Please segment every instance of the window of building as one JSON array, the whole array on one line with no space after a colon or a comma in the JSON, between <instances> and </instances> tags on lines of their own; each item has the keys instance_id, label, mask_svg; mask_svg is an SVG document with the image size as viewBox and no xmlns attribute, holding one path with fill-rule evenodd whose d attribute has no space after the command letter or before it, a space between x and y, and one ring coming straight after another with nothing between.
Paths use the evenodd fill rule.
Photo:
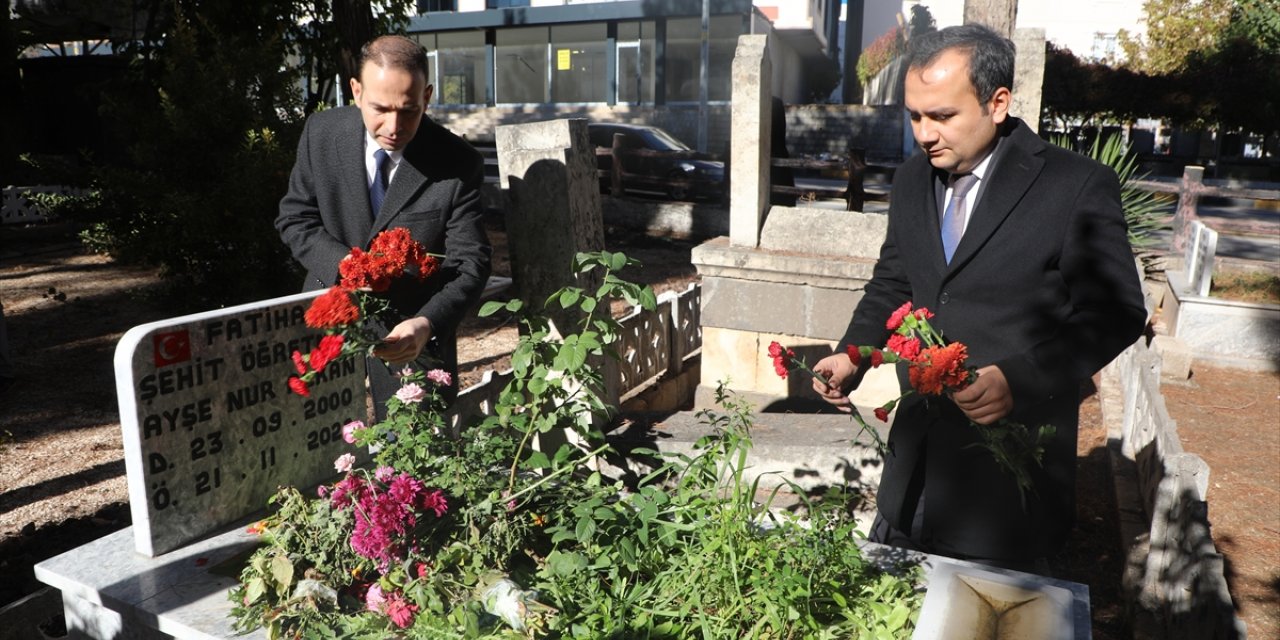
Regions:
<instances>
[{"instance_id":1,"label":"window of building","mask_svg":"<svg viewBox=\"0 0 1280 640\"><path fill-rule=\"evenodd\" d=\"M531 27L526 28L501 29L496 32L495 59L496 99L497 103L542 103L547 101L548 67L548 27Z\"/></svg>"},{"instance_id":2,"label":"window of building","mask_svg":"<svg viewBox=\"0 0 1280 640\"><path fill-rule=\"evenodd\" d=\"M1116 58L1117 50L1117 34L1113 33L1096 32L1094 36L1091 53L1091 59L1103 61L1111 61Z\"/></svg>"},{"instance_id":3,"label":"window of building","mask_svg":"<svg viewBox=\"0 0 1280 640\"><path fill-rule=\"evenodd\" d=\"M486 0L486 9L495 9L521 7L530 7L530 0Z\"/></svg>"},{"instance_id":4,"label":"window of building","mask_svg":"<svg viewBox=\"0 0 1280 640\"><path fill-rule=\"evenodd\" d=\"M710 101L728 101L732 99L731 73L732 65L739 37L745 32L744 21L741 16L717 16L710 19L709 66L709 87L708 92Z\"/></svg>"},{"instance_id":5,"label":"window of building","mask_svg":"<svg viewBox=\"0 0 1280 640\"><path fill-rule=\"evenodd\" d=\"M607 98L605 41L607 31L604 23L551 26L550 34L552 46L551 100L558 103L605 102Z\"/></svg>"},{"instance_id":6,"label":"window of building","mask_svg":"<svg viewBox=\"0 0 1280 640\"><path fill-rule=\"evenodd\" d=\"M482 104L485 100L485 88L486 80L484 35L481 31L441 33L436 35L435 63L435 102L442 104Z\"/></svg>"},{"instance_id":7,"label":"window of building","mask_svg":"<svg viewBox=\"0 0 1280 640\"><path fill-rule=\"evenodd\" d=\"M655 57L654 21L619 23L617 29L617 93L616 100L621 103L639 104L653 102Z\"/></svg>"},{"instance_id":8,"label":"window of building","mask_svg":"<svg viewBox=\"0 0 1280 640\"><path fill-rule=\"evenodd\" d=\"M666 54L666 97L669 102L697 102L700 98L701 18L682 18L668 20ZM713 16L709 25L709 48L708 99L712 101L726 101L731 99L731 65L738 37L743 33L743 19L739 16Z\"/></svg>"},{"instance_id":9,"label":"window of building","mask_svg":"<svg viewBox=\"0 0 1280 640\"><path fill-rule=\"evenodd\" d=\"M457 0L418 0L418 6L419 12L423 13L441 11L457 11Z\"/></svg>"}]
</instances>

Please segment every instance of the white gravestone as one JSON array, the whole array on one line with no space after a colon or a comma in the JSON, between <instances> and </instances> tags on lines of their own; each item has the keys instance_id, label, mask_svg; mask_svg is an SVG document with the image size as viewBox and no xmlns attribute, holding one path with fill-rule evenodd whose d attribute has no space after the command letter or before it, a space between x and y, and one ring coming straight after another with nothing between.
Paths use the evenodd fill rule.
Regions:
<instances>
[{"instance_id":1,"label":"white gravestone","mask_svg":"<svg viewBox=\"0 0 1280 640\"><path fill-rule=\"evenodd\" d=\"M365 364L360 357L330 364L311 384L311 395L307 398L289 392L287 380L295 371L291 356L295 349L308 354L324 334L306 326L302 316L318 291L155 322L130 329L118 344L114 360L136 551L147 556L160 555L263 509L280 485L308 488L335 475L333 460L347 452L366 457L341 440L342 424L366 417Z\"/></svg>"},{"instance_id":2,"label":"white gravestone","mask_svg":"<svg viewBox=\"0 0 1280 640\"><path fill-rule=\"evenodd\" d=\"M1218 232L1210 228L1201 221L1197 220L1192 222L1192 241L1188 246L1185 259L1187 264L1186 269L1189 293L1200 297L1208 296L1211 286L1218 236Z\"/></svg>"}]
</instances>

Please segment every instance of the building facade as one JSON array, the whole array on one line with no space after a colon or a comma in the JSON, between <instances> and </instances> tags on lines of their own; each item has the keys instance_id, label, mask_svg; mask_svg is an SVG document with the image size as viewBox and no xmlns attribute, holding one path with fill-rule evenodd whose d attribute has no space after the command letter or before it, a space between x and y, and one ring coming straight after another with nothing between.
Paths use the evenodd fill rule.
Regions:
<instances>
[{"instance_id":1,"label":"building facade","mask_svg":"<svg viewBox=\"0 0 1280 640\"><path fill-rule=\"evenodd\" d=\"M472 139L490 138L496 124L569 116L662 126L689 144L714 153L723 152L728 139L731 66L739 35L769 33L777 96L787 103L805 102L830 90L838 73L835 36L838 23L838 0L661 0L421 0L406 32L428 51L431 81L436 88L431 109L445 124Z\"/></svg>"}]
</instances>

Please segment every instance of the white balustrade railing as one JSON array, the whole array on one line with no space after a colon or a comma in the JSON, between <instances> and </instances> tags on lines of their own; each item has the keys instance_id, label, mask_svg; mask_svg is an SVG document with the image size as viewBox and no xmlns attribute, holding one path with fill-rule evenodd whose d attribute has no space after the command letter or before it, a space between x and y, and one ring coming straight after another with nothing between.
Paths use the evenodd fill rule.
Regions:
<instances>
[{"instance_id":1,"label":"white balustrade railing","mask_svg":"<svg viewBox=\"0 0 1280 640\"><path fill-rule=\"evenodd\" d=\"M1131 545L1125 579L1126 594L1135 606L1135 637L1156 637L1178 639L1235 637L1240 624L1233 612L1224 572L1224 559L1215 546L1209 528L1207 495L1209 467L1199 455L1184 451L1160 390L1161 357L1140 339L1108 366L1117 375L1123 396L1123 420L1120 432L1120 454L1132 467L1145 517L1145 530Z\"/></svg>"},{"instance_id":2,"label":"white balustrade railing","mask_svg":"<svg viewBox=\"0 0 1280 640\"><path fill-rule=\"evenodd\" d=\"M702 341L699 313L700 305L700 285L692 282L684 291L659 294L654 311L646 311L638 306L618 320L622 326L620 342L614 346L621 358L617 368L619 378L617 388L622 402L654 386L661 377L680 373L689 359L700 354ZM499 395L511 378L511 370L500 372L487 371L480 382L461 391L453 407L455 426L463 420L490 415Z\"/></svg>"},{"instance_id":3,"label":"white balustrade railing","mask_svg":"<svg viewBox=\"0 0 1280 640\"><path fill-rule=\"evenodd\" d=\"M39 194L82 195L87 192L83 189L64 186L17 186L3 188L0 198L0 224L26 224L44 222L49 221L49 216L34 202L28 198L28 194Z\"/></svg>"}]
</instances>

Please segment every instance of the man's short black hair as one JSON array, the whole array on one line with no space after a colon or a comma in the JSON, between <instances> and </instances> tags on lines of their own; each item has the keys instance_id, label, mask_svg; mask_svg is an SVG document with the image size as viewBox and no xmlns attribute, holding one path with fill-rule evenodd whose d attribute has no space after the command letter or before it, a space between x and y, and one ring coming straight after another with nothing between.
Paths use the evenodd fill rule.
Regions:
<instances>
[{"instance_id":1,"label":"man's short black hair","mask_svg":"<svg viewBox=\"0 0 1280 640\"><path fill-rule=\"evenodd\" d=\"M944 51L954 49L963 50L969 53L969 79L976 92L979 102L985 105L1000 86L1012 90L1014 77L1015 46L1011 41L985 26L977 24L964 24L922 34L910 40L907 55L907 69L922 68L934 62Z\"/></svg>"}]
</instances>

